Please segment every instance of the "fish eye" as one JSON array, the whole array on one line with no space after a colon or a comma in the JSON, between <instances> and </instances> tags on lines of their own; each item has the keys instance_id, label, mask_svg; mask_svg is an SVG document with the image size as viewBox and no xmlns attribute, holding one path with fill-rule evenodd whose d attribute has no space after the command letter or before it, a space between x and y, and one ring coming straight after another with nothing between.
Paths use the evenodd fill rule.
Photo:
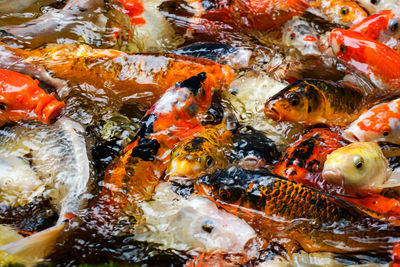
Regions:
<instances>
[{"instance_id":1,"label":"fish eye","mask_svg":"<svg viewBox=\"0 0 400 267\"><path fill-rule=\"evenodd\" d=\"M391 131L391 127L387 125L385 126L383 126L381 130L382 135L385 137L389 135Z\"/></svg>"},{"instance_id":2,"label":"fish eye","mask_svg":"<svg viewBox=\"0 0 400 267\"><path fill-rule=\"evenodd\" d=\"M353 159L353 163L354 167L356 167L358 169L362 168L364 162L363 158L359 155L356 155Z\"/></svg>"},{"instance_id":3,"label":"fish eye","mask_svg":"<svg viewBox=\"0 0 400 267\"><path fill-rule=\"evenodd\" d=\"M346 45L342 44L341 46L340 44L340 51L343 53L347 53L347 49L348 50Z\"/></svg>"},{"instance_id":4,"label":"fish eye","mask_svg":"<svg viewBox=\"0 0 400 267\"><path fill-rule=\"evenodd\" d=\"M396 32L398 29L398 21L396 20L391 20L389 24L389 28L392 32Z\"/></svg>"},{"instance_id":5,"label":"fish eye","mask_svg":"<svg viewBox=\"0 0 400 267\"><path fill-rule=\"evenodd\" d=\"M375 5L379 3L381 1L379 0L371 0L371 4Z\"/></svg>"},{"instance_id":6,"label":"fish eye","mask_svg":"<svg viewBox=\"0 0 400 267\"><path fill-rule=\"evenodd\" d=\"M296 106L297 105L300 103L300 98L298 94L296 93L292 93L290 94L289 94L287 98L289 102L292 106Z\"/></svg>"},{"instance_id":7,"label":"fish eye","mask_svg":"<svg viewBox=\"0 0 400 267\"><path fill-rule=\"evenodd\" d=\"M212 232L215 227L215 223L214 222L210 220L206 220L202 225L202 228L205 232L210 233Z\"/></svg>"},{"instance_id":8,"label":"fish eye","mask_svg":"<svg viewBox=\"0 0 400 267\"><path fill-rule=\"evenodd\" d=\"M228 187L226 186L222 186L218 191L219 198L223 201L227 201L231 200L231 193Z\"/></svg>"},{"instance_id":9,"label":"fish eye","mask_svg":"<svg viewBox=\"0 0 400 267\"><path fill-rule=\"evenodd\" d=\"M345 15L349 14L350 10L349 7L345 6L340 9L340 13L341 15Z\"/></svg>"},{"instance_id":10,"label":"fish eye","mask_svg":"<svg viewBox=\"0 0 400 267\"><path fill-rule=\"evenodd\" d=\"M205 116L204 120L205 118L205 121L209 122L213 122L215 119L214 115L213 115L209 113Z\"/></svg>"},{"instance_id":11,"label":"fish eye","mask_svg":"<svg viewBox=\"0 0 400 267\"><path fill-rule=\"evenodd\" d=\"M0 101L0 110L5 111L8 109L6 104L5 103L1 103Z\"/></svg>"},{"instance_id":12,"label":"fish eye","mask_svg":"<svg viewBox=\"0 0 400 267\"><path fill-rule=\"evenodd\" d=\"M291 33L290 35L290 39L293 40L296 38L296 34L295 33Z\"/></svg>"},{"instance_id":13,"label":"fish eye","mask_svg":"<svg viewBox=\"0 0 400 267\"><path fill-rule=\"evenodd\" d=\"M207 167L211 167L213 165L214 161L214 160L211 156L207 156L206 159L206 165Z\"/></svg>"}]
</instances>

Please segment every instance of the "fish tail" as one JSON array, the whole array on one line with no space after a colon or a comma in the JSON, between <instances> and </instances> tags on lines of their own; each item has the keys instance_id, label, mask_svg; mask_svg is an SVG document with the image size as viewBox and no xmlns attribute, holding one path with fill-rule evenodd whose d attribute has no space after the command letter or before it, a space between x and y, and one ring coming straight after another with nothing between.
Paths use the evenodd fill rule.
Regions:
<instances>
[{"instance_id":1,"label":"fish tail","mask_svg":"<svg viewBox=\"0 0 400 267\"><path fill-rule=\"evenodd\" d=\"M51 252L55 246L58 239L65 228L68 222L63 222L52 227L32 235L16 241L7 244L0 247L0 251L3 251L14 256L22 258L28 262L34 262L38 260L42 259L48 256Z\"/></svg>"}]
</instances>

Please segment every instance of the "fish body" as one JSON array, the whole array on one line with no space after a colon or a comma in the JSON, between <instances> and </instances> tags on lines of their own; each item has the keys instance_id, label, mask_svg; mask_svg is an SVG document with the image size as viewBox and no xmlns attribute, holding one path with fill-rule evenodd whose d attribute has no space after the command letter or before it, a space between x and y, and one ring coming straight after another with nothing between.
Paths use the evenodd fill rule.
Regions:
<instances>
[{"instance_id":1,"label":"fish body","mask_svg":"<svg viewBox=\"0 0 400 267\"><path fill-rule=\"evenodd\" d=\"M355 120L363 107L363 100L364 94L358 88L352 87L343 83L337 83L329 81L314 79L299 80L289 85L273 96L266 102L264 112L267 118L271 118L280 121L291 121L311 125L321 123L331 125L338 125L343 126Z\"/></svg>"},{"instance_id":2,"label":"fish body","mask_svg":"<svg viewBox=\"0 0 400 267\"><path fill-rule=\"evenodd\" d=\"M396 94L396 93L400 87L400 54L389 47L377 41L365 37L360 33L352 31L340 29L334 29L330 35L330 42L333 52L336 54L337 58L352 68L360 72L371 80L380 90L373 93L376 95L386 96Z\"/></svg>"},{"instance_id":3,"label":"fish body","mask_svg":"<svg viewBox=\"0 0 400 267\"><path fill-rule=\"evenodd\" d=\"M310 11L317 14L324 18L333 23L342 25L347 26L351 26L357 23L369 15L354 1L344 0L308 0L311 7L309 10Z\"/></svg>"},{"instance_id":4,"label":"fish body","mask_svg":"<svg viewBox=\"0 0 400 267\"><path fill-rule=\"evenodd\" d=\"M364 195L373 192L379 193L384 187L385 182L388 180L392 172L387 161L380 148L376 143L370 142L356 142L337 149L328 156L324 165L322 175L323 179L329 183L340 186L346 194Z\"/></svg>"},{"instance_id":5,"label":"fish body","mask_svg":"<svg viewBox=\"0 0 400 267\"><path fill-rule=\"evenodd\" d=\"M286 23L283 28L282 39L283 43L289 47L293 47L297 49L303 55L321 55L318 43L319 39L319 36L317 32L308 22L297 17L296 17Z\"/></svg>"},{"instance_id":6,"label":"fish body","mask_svg":"<svg viewBox=\"0 0 400 267\"><path fill-rule=\"evenodd\" d=\"M199 194L208 196L226 210L243 218L261 234L273 242L277 242L285 247L290 255L294 249L294 244L298 243L306 252L315 252L319 251L343 253L361 251L387 251L398 238L399 233L396 228L360 213L356 207L346 203L342 200L330 195L264 171L251 171L234 168L226 170L219 170L212 174L201 177L198 181L197 190Z\"/></svg>"},{"instance_id":7,"label":"fish body","mask_svg":"<svg viewBox=\"0 0 400 267\"><path fill-rule=\"evenodd\" d=\"M28 203L33 200L34 197L42 194L45 188L42 180L40 180L36 172L29 167L29 162L20 157L12 156L2 156L0 159L0 203L8 206L23 205Z\"/></svg>"},{"instance_id":8,"label":"fish body","mask_svg":"<svg viewBox=\"0 0 400 267\"><path fill-rule=\"evenodd\" d=\"M360 115L359 118L352 122L344 132L343 136L348 140L352 142L360 141L361 142L385 142L397 144L400 144L400 99L396 99L389 102L376 105Z\"/></svg>"},{"instance_id":9,"label":"fish body","mask_svg":"<svg viewBox=\"0 0 400 267\"><path fill-rule=\"evenodd\" d=\"M324 166L325 161L328 155L345 144L344 139L337 134L327 129L322 128L317 128L304 135L298 140L296 142L289 146L280 160L274 167L273 172L290 180L320 188L325 184L320 175Z\"/></svg>"},{"instance_id":10,"label":"fish body","mask_svg":"<svg viewBox=\"0 0 400 267\"><path fill-rule=\"evenodd\" d=\"M187 138L204 129L201 123L202 118L211 104L211 87L204 83L207 77L205 73L200 73L168 89L164 94L147 112L140 124L136 140L128 145L122 152L106 169L104 181L103 191L93 206L93 216L100 218L107 216L113 217L119 211L128 206L150 198L156 186L164 174L167 167L171 152L176 143Z\"/></svg>"},{"instance_id":11,"label":"fish body","mask_svg":"<svg viewBox=\"0 0 400 267\"><path fill-rule=\"evenodd\" d=\"M38 86L39 82L25 75L8 70L0 69L0 126L11 121L16 121L26 119L37 120L44 123L49 123L51 119L60 114L61 109L65 106L64 102L61 102L56 99L53 94L48 94Z\"/></svg>"},{"instance_id":12,"label":"fish body","mask_svg":"<svg viewBox=\"0 0 400 267\"><path fill-rule=\"evenodd\" d=\"M245 0L223 1L195 0L189 2L196 7L197 7L199 16L203 19L211 21L220 21L236 28L237 27L243 30L249 29L256 30L263 30L268 31L279 28L294 16L303 14L309 6L306 1L298 0L281 1L277 0L265 1L261 0Z\"/></svg>"},{"instance_id":13,"label":"fish body","mask_svg":"<svg viewBox=\"0 0 400 267\"><path fill-rule=\"evenodd\" d=\"M230 67L218 64L209 60L169 54L156 55L150 54L128 54L114 49L93 49L86 45L71 44L73 45L54 45L30 51L20 50L13 50L14 54L25 59L28 63L45 67L57 78L80 83L86 82L98 88L106 88L126 100L134 99L137 103L149 101L153 104L170 87L201 72L207 72L207 79L204 81L207 87L227 86L234 78L234 73Z\"/></svg>"},{"instance_id":14,"label":"fish body","mask_svg":"<svg viewBox=\"0 0 400 267\"><path fill-rule=\"evenodd\" d=\"M353 26L349 30L355 31L360 33L364 36L378 41L392 48L397 49L399 48L400 36L400 30L399 26L400 20L400 10L383 10L376 14L372 15Z\"/></svg>"}]
</instances>

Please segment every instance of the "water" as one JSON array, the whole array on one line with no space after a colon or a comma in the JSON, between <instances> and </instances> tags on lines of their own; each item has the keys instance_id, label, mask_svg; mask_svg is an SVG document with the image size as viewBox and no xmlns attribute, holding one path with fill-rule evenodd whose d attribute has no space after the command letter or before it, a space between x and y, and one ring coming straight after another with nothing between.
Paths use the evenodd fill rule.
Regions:
<instances>
[{"instance_id":1,"label":"water","mask_svg":"<svg viewBox=\"0 0 400 267\"><path fill-rule=\"evenodd\" d=\"M148 88L155 88L156 79L147 81L145 75L137 78L145 85L140 93L129 94L130 84L117 79L98 82L101 76L116 71L111 59L103 55L94 62L81 60L70 68L65 68L65 76L69 77L95 65L106 70L88 79L69 79L63 99L67 103L61 115L70 118L84 128L85 147L89 161L88 166L90 177L79 194L84 196L72 224L66 228L55 247L42 263L46 266L78 266L84 264L103 264L111 262L125 266L183 266L195 257L213 257L217 261L231 264L253 266L272 264L292 266L332 266L355 265L368 263L372 266L385 266L390 260L390 251L346 254L296 252L289 261L286 253L279 243L268 244L261 238L254 238L236 254L213 256L192 236L199 234L205 243L216 237L207 235L208 227L224 218L232 228L221 234L229 235L240 231L240 224L249 231L250 226L240 219L229 221L230 216L223 215L218 219L203 213L197 213L184 197L194 192L191 185L172 184L172 192L162 193L148 202L142 203L142 208L133 215L121 215L115 225L102 225L91 216L90 210L102 190L105 169L129 143L135 140L138 123L157 98ZM93 4L77 13L66 12L66 1L38 0L29 7L19 12L0 13L0 28L15 35L1 33L1 41L14 48L35 49L50 44L84 44L101 49L114 49L131 53L165 53L190 44L200 42L218 42L246 51L246 60L227 60L238 76L222 97L224 111L237 119L238 123L251 126L264 133L275 142L281 152L305 133L310 127L288 122L280 123L265 119L263 112L265 101L294 80L300 78L317 78L337 81L342 79L348 70L331 55L322 36L338 25L307 12L301 15L321 37L321 49L323 57L304 56L301 52L281 41L281 33L279 27L269 31L252 27L235 26L225 20L207 23L199 16L199 10L185 1L144 0L142 13L138 8L133 20L118 1L87 1ZM45 184L45 188L38 189L37 194L24 193L26 200L11 204L0 197L0 225L8 225L14 228L3 230L12 235L16 234L15 229L22 230L23 236L49 228L57 222L60 211L59 190L55 177L71 175L77 164L74 160L75 152L71 151L64 133L55 126L45 126L35 122L22 121L0 128L0 150L2 156L21 157L24 161L24 174ZM193 221L201 225L205 219L210 221L205 228L192 230L188 226ZM14 25L34 22L29 31ZM145 228L153 235L139 235L134 233ZM357 80L369 90L373 90L368 81ZM154 59L150 67L155 67L162 60ZM84 55L79 49L72 52L78 57ZM62 21L58 22L55 14L62 14ZM225 244L216 242L217 246L226 249ZM158 211L160 215L160 224L156 225ZM50 86L43 84L44 88L54 91Z\"/></svg>"}]
</instances>

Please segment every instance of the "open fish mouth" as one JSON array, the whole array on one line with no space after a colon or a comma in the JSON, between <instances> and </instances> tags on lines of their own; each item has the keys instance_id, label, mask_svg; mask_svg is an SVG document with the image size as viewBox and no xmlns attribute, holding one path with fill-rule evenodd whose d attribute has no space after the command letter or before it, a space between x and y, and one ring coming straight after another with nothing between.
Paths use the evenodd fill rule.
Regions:
<instances>
[{"instance_id":1,"label":"open fish mouth","mask_svg":"<svg viewBox=\"0 0 400 267\"><path fill-rule=\"evenodd\" d=\"M353 133L349 131L344 131L343 136L343 138L350 142L360 142L360 139Z\"/></svg>"},{"instance_id":2,"label":"open fish mouth","mask_svg":"<svg viewBox=\"0 0 400 267\"><path fill-rule=\"evenodd\" d=\"M264 112L264 113L267 118L271 118L272 119L277 120L279 121L281 116L280 116L278 112L275 108L271 107L267 107L266 105Z\"/></svg>"}]
</instances>

